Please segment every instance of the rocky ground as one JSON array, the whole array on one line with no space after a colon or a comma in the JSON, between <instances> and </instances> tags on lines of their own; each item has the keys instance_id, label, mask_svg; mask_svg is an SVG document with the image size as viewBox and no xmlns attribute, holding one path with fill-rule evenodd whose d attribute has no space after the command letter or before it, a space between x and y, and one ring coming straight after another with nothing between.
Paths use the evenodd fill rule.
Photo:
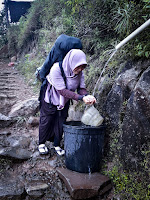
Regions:
<instances>
[{"instance_id":1,"label":"rocky ground","mask_svg":"<svg viewBox=\"0 0 150 200\"><path fill-rule=\"evenodd\" d=\"M26 117L22 116L18 116L15 118L9 118L10 113L13 105L19 102L21 103L25 100L32 99L32 98L36 99L38 95L33 93L32 88L27 86L25 82L24 77L12 66L8 66L8 60L0 60L0 113L1 117L0 130L0 193L0 199L27 200L35 199L46 200L64 200L62 199L70 200L72 199L65 185L61 179L60 179L56 170L57 167L65 167L64 161L64 157L58 157L55 153L53 147L51 143L47 143L48 148L49 146L50 151L48 155L44 156L39 155L37 148L38 144L38 123L34 126L29 125L29 115ZM101 197L93 197L92 200L98 199L102 199ZM112 199L108 197L104 199Z\"/></svg>"}]
</instances>

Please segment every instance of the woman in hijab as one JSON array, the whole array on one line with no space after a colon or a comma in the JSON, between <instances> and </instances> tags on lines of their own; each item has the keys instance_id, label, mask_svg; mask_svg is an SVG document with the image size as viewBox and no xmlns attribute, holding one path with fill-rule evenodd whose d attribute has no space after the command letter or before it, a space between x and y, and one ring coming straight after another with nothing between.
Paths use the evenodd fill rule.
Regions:
<instances>
[{"instance_id":1,"label":"woman in hijab","mask_svg":"<svg viewBox=\"0 0 150 200\"><path fill-rule=\"evenodd\" d=\"M84 77L82 70L86 68L87 64L86 60L86 56L82 50L77 49L73 49L68 52L63 60L62 65L66 78L66 84L63 78L61 72L58 62L53 65L49 73L46 78L47 78L48 84L43 94L42 99L40 113L39 137L39 147L38 147L40 154L48 154L48 149L45 144L46 141L54 142L54 146L55 150L58 155L62 155L66 152L60 147L60 142L62 138L63 132L63 123L67 120L70 98L77 101L81 100L86 104L92 105L97 101L92 95L88 95L85 88ZM77 90L77 93L74 92Z\"/></svg>"}]
</instances>

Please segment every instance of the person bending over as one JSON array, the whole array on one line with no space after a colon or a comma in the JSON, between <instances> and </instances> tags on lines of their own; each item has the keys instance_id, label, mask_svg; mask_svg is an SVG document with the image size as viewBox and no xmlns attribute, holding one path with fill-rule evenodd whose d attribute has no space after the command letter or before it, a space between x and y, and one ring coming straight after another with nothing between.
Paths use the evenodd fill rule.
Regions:
<instances>
[{"instance_id":1,"label":"person bending over","mask_svg":"<svg viewBox=\"0 0 150 200\"><path fill-rule=\"evenodd\" d=\"M86 57L85 53L81 50L77 49L71 49L66 55L63 60L62 65L63 70L66 78L65 82L59 66L59 62L55 62L46 78L47 79L47 83L43 91L41 99L40 115L39 134L39 147L38 147L40 154L48 154L48 149L45 144L47 140L48 141L54 142L54 146L55 150L58 155L64 155L65 151L60 147L60 143L62 139L63 131L63 124L66 120L68 116L68 111L71 98L72 99L77 101L81 100L86 104L93 105L96 101L95 97L91 95L88 95L87 91L85 87L83 70L87 67ZM77 90L77 93L74 92Z\"/></svg>"}]
</instances>

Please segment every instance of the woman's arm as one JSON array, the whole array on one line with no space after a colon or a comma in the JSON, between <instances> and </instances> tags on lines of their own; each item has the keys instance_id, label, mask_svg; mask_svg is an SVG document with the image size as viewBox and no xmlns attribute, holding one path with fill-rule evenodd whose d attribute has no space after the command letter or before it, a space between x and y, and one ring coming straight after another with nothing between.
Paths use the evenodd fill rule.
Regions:
<instances>
[{"instance_id":1,"label":"woman's arm","mask_svg":"<svg viewBox=\"0 0 150 200\"><path fill-rule=\"evenodd\" d=\"M63 90L58 90L59 94L65 97L65 98L72 99L78 101L78 100L82 100L85 95L84 93L87 93L85 91L87 90L83 90L80 94L76 94L76 93L71 91L67 89L61 89ZM83 91L83 95L82 93Z\"/></svg>"},{"instance_id":2,"label":"woman's arm","mask_svg":"<svg viewBox=\"0 0 150 200\"><path fill-rule=\"evenodd\" d=\"M78 88L77 90L78 94L83 95L88 95L88 93L86 89L84 88Z\"/></svg>"},{"instance_id":3,"label":"woman's arm","mask_svg":"<svg viewBox=\"0 0 150 200\"><path fill-rule=\"evenodd\" d=\"M63 90L58 90L59 94L69 99L72 99L77 101L80 100L84 101L85 104L87 104L91 105L95 103L96 103L96 101L95 97L91 96L93 95L89 95L85 96L87 95L82 95L76 94L76 93L71 91L67 89L61 89Z\"/></svg>"}]
</instances>

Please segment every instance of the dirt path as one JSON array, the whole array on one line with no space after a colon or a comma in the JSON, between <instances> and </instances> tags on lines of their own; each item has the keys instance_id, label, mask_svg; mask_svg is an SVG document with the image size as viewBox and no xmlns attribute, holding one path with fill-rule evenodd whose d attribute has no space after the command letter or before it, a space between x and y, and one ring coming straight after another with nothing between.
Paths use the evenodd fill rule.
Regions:
<instances>
[{"instance_id":1,"label":"dirt path","mask_svg":"<svg viewBox=\"0 0 150 200\"><path fill-rule=\"evenodd\" d=\"M47 144L50 151L48 155L44 156L39 155L38 148L38 127L28 127L25 121L21 121L14 124L9 127L5 127L0 129L0 144L4 145L3 144L3 139L2 137L3 133L9 133L11 138L16 139L14 138L22 139L24 147L29 143L25 150L27 150L32 154L31 158L25 161L18 161L7 158L8 157L0 159L0 195L0 199L6 198L2 195L3 191L12 193L11 196L13 196L13 192L18 188L22 187L27 188L25 193L21 194L21 197L15 199L22 199L20 200L29 199L34 199L33 196L35 195L40 196L39 191L40 189L41 195L40 200L51 199L70 199L68 193L64 193L62 183L58 177L56 170L56 166L62 166L64 162L64 158L58 158L54 152L52 144ZM29 99L33 97L38 97L38 95L33 93L32 88L28 87L25 82L24 78L16 69L12 67L8 67L8 60L0 60L0 113L7 116L11 108L16 102L25 100ZM42 188L43 184L47 184L48 188L47 190L47 194L44 193ZM31 187L36 189L33 191L29 191L34 194L28 196L27 192ZM65 195L68 198L64 198ZM37 189L37 184L38 186L38 192ZM10 183L10 179L11 181L11 186Z\"/></svg>"},{"instance_id":2,"label":"dirt path","mask_svg":"<svg viewBox=\"0 0 150 200\"><path fill-rule=\"evenodd\" d=\"M38 98L38 94L33 93L33 91L31 87L27 86L27 85L24 78L20 73L15 67L10 67L8 66L9 60L0 60L0 113L7 116L11 109L11 108L15 103L23 101L32 98ZM1 132L5 131L9 132L14 135L17 135L24 134L29 137L34 137L35 140L38 140L38 127L32 128L28 128L25 123L24 124L21 118L20 121L10 127L6 127L0 130Z\"/></svg>"},{"instance_id":3,"label":"dirt path","mask_svg":"<svg viewBox=\"0 0 150 200\"><path fill-rule=\"evenodd\" d=\"M7 115L10 110L11 106L16 103L16 102L25 100L37 96L37 94L34 94L32 90L25 84L25 81L22 75L13 67L9 67L8 64L8 60L0 60L0 112L3 114Z\"/></svg>"}]
</instances>

